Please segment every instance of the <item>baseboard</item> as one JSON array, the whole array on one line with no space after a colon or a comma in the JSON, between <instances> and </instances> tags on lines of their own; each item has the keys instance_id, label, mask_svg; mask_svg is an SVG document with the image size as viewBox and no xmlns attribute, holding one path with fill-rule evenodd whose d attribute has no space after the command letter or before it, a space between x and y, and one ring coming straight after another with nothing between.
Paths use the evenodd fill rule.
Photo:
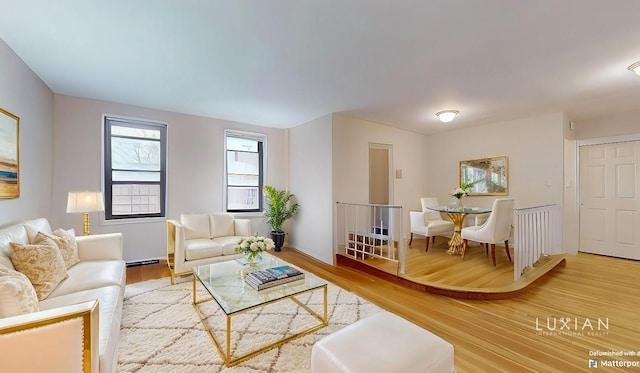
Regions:
<instances>
[{"instance_id":1,"label":"baseboard","mask_svg":"<svg viewBox=\"0 0 640 373\"><path fill-rule=\"evenodd\" d=\"M133 267L152 264L157 264L159 263L159 259L150 259L148 260L143 260L128 262L126 263L126 267Z\"/></svg>"}]
</instances>

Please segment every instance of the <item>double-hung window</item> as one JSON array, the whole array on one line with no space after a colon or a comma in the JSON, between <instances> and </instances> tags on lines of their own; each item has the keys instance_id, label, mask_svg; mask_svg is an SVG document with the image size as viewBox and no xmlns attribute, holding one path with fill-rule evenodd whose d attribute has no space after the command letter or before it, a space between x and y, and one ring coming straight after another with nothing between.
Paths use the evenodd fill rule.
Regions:
<instances>
[{"instance_id":1,"label":"double-hung window","mask_svg":"<svg viewBox=\"0 0 640 373\"><path fill-rule=\"evenodd\" d=\"M165 217L166 171L166 147L167 125L162 123L105 116L104 123L104 170L105 212L106 220L157 217Z\"/></svg>"},{"instance_id":2,"label":"double-hung window","mask_svg":"<svg viewBox=\"0 0 640 373\"><path fill-rule=\"evenodd\" d=\"M225 131L226 165L226 210L229 212L257 212L262 211L262 191L264 175L264 145L266 138L264 135L230 131Z\"/></svg>"}]
</instances>

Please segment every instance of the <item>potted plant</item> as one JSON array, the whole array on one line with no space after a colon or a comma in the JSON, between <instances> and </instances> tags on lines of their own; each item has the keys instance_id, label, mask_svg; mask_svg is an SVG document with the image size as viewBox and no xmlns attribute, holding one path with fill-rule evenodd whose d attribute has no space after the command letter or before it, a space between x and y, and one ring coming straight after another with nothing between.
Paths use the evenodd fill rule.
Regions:
<instances>
[{"instance_id":1,"label":"potted plant","mask_svg":"<svg viewBox=\"0 0 640 373\"><path fill-rule=\"evenodd\" d=\"M266 200L264 212L265 219L271 227L271 237L275 244L275 251L280 251L284 243L285 232L281 229L284 222L295 215L299 208L299 204L290 202L293 195L286 190L278 190L272 186L267 185L263 187L265 194Z\"/></svg>"}]
</instances>

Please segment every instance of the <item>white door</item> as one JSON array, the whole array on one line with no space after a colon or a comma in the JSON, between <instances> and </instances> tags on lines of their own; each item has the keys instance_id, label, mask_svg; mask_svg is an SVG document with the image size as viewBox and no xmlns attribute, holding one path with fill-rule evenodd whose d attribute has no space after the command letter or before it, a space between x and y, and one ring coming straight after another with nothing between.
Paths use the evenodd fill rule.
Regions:
<instances>
[{"instance_id":1,"label":"white door","mask_svg":"<svg viewBox=\"0 0 640 373\"><path fill-rule=\"evenodd\" d=\"M640 141L631 141L608 144L584 146L580 147L580 251L611 256L640 260Z\"/></svg>"}]
</instances>

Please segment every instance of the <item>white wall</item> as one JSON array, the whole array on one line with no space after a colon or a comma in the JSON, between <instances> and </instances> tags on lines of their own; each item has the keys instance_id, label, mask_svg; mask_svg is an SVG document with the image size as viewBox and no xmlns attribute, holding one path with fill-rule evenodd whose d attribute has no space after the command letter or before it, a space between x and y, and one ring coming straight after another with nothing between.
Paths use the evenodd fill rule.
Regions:
<instances>
[{"instance_id":1,"label":"white wall","mask_svg":"<svg viewBox=\"0 0 640 373\"><path fill-rule=\"evenodd\" d=\"M20 196L16 199L0 199L0 227L25 220L41 217L49 217L51 207L52 139L53 93L21 60L4 41L0 39L0 107L9 112L19 117L19 162Z\"/></svg>"},{"instance_id":2,"label":"white wall","mask_svg":"<svg viewBox=\"0 0 640 373\"><path fill-rule=\"evenodd\" d=\"M611 137L632 134L636 134L640 133L640 110L618 113L614 114L577 122L575 124L576 139L580 140L604 137Z\"/></svg>"},{"instance_id":3,"label":"white wall","mask_svg":"<svg viewBox=\"0 0 640 373\"><path fill-rule=\"evenodd\" d=\"M547 204L563 205L563 192L564 122L562 112L547 115L462 129L431 135L428 140L428 190L444 204L448 203L450 197L448 193L459 184L459 161L507 155L509 167L509 198L515 199L515 207L519 208ZM470 206L490 207L497 196L469 196L464 198L465 205Z\"/></svg>"},{"instance_id":4,"label":"white wall","mask_svg":"<svg viewBox=\"0 0 640 373\"><path fill-rule=\"evenodd\" d=\"M66 214L66 198L69 191L86 190L102 190L101 180L102 148L102 114L110 114L168 122L168 180L167 217L175 220L182 212L221 212L223 208L223 185L224 129L233 129L267 134L267 183L287 179L285 130L259 127L233 122L174 113L102 101L59 95L54 96L54 151L52 207L52 219L57 225L74 228L81 232L82 218L77 214ZM103 214L93 213L91 217L91 233L122 232L124 237L125 261L166 257L166 223L163 218L153 222L145 221L104 222ZM263 234L269 234L261 214L253 214L253 230Z\"/></svg>"},{"instance_id":5,"label":"white wall","mask_svg":"<svg viewBox=\"0 0 640 373\"><path fill-rule=\"evenodd\" d=\"M306 123L289 129L289 190L295 195L295 201L300 204L300 208L296 216L288 222L290 233L287 237L288 245L327 263L333 263L333 213L334 205L332 197L332 115L329 114Z\"/></svg>"},{"instance_id":6,"label":"white wall","mask_svg":"<svg viewBox=\"0 0 640 373\"><path fill-rule=\"evenodd\" d=\"M428 173L426 167L428 157L426 136L384 125L343 115L334 114L333 119L333 195L334 201L338 202L361 203L365 204L369 203L369 177L368 172L369 143L390 144L393 148L393 159L392 170L402 169L402 179L393 179L393 199L390 204L403 206L403 234L408 235L410 231L409 220L409 210L421 210L420 198L429 194L427 186Z\"/></svg>"}]
</instances>

